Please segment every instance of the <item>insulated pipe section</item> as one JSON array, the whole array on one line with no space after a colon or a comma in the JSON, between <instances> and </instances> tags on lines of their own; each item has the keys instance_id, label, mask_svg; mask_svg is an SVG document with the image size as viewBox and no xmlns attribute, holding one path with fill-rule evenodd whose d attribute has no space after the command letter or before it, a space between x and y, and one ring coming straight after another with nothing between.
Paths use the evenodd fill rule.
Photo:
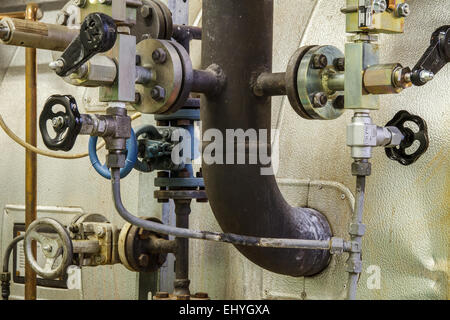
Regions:
<instances>
[{"instance_id":1,"label":"insulated pipe section","mask_svg":"<svg viewBox=\"0 0 450 320\"><path fill-rule=\"evenodd\" d=\"M203 0L203 30L207 30L202 36L202 62L204 67L214 64L220 65L228 82L217 97L202 96L201 116L203 131L211 129L220 130L225 138L227 129L256 129L271 129L271 97L256 97L251 87L256 81L255 77L265 72L272 72L273 0L231 0L227 1ZM295 208L290 206L283 197L279 189L274 175L261 175L262 165L224 164L208 164L204 162L202 167L209 201L215 216L223 231L259 237L305 239L320 241L331 238L332 234L328 221L320 212L309 208ZM293 276L310 276L318 273L327 267L330 259L330 251L315 250L279 249L238 246L239 251L256 264L272 272ZM227 150L224 141L223 150ZM270 149L270 142L266 145Z\"/></svg>"},{"instance_id":2,"label":"insulated pipe section","mask_svg":"<svg viewBox=\"0 0 450 320\"><path fill-rule=\"evenodd\" d=\"M79 33L79 29L71 29L62 25L49 24L33 21L10 18L5 17L0 22L0 39L3 44L49 50L56 51L64 51L72 41Z\"/></svg>"}]
</instances>

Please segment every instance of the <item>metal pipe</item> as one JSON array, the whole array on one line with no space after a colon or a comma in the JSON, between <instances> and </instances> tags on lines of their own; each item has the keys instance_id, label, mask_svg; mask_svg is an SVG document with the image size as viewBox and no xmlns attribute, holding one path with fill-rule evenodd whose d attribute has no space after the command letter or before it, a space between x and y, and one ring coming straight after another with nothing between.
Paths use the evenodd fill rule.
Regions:
<instances>
[{"instance_id":1,"label":"metal pipe","mask_svg":"<svg viewBox=\"0 0 450 320\"><path fill-rule=\"evenodd\" d=\"M362 219L364 207L366 176L357 176L356 180L355 210L352 219L352 224L357 225L362 224ZM357 285L359 278L360 274L359 270L349 271L347 294L347 300L355 300L356 298ZM353 262L352 265L359 266L361 265L361 252L350 252L348 260ZM361 248L362 242L362 235L351 234L350 235L352 241L358 244L359 248Z\"/></svg>"},{"instance_id":2,"label":"metal pipe","mask_svg":"<svg viewBox=\"0 0 450 320\"><path fill-rule=\"evenodd\" d=\"M257 79L256 83L253 88L254 92L257 96L281 96L287 94L286 87L286 73L271 73L265 72L260 75Z\"/></svg>"},{"instance_id":3,"label":"metal pipe","mask_svg":"<svg viewBox=\"0 0 450 320\"><path fill-rule=\"evenodd\" d=\"M337 73L329 74L328 76L328 80L327 84L329 89L333 91L344 91L345 81L345 73L343 72L341 73Z\"/></svg>"},{"instance_id":4,"label":"metal pipe","mask_svg":"<svg viewBox=\"0 0 450 320\"><path fill-rule=\"evenodd\" d=\"M7 300L9 299L10 291L10 279L11 275L9 271L9 262L11 254L13 250L16 246L18 242L22 241L24 239L24 235L21 235L14 238L7 247L3 257L3 271L1 275L1 284L2 298L3 300Z\"/></svg>"},{"instance_id":5,"label":"metal pipe","mask_svg":"<svg viewBox=\"0 0 450 320\"><path fill-rule=\"evenodd\" d=\"M16 12L12 12L4 13L0 13L0 19L2 19L6 17L20 19L25 19L25 11L20 11Z\"/></svg>"},{"instance_id":6,"label":"metal pipe","mask_svg":"<svg viewBox=\"0 0 450 320\"><path fill-rule=\"evenodd\" d=\"M30 20L23 20L11 18L5 18L0 21L0 39L2 43L10 45L56 51L64 51L71 42L79 34L79 30L75 29L71 29L65 26L60 25L43 23Z\"/></svg>"},{"instance_id":7,"label":"metal pipe","mask_svg":"<svg viewBox=\"0 0 450 320\"><path fill-rule=\"evenodd\" d=\"M174 25L173 28L173 33L172 37L176 40L180 42L186 39L192 40L193 39L197 40L201 40L202 36L202 28L200 27L181 25Z\"/></svg>"},{"instance_id":8,"label":"metal pipe","mask_svg":"<svg viewBox=\"0 0 450 320\"><path fill-rule=\"evenodd\" d=\"M26 83L26 142L31 145L36 147L37 133L37 126L36 122L37 116L37 73L36 48L26 48L26 59L25 63ZM36 153L26 150L25 177L25 227L27 228L37 217L37 172ZM26 259L25 272L25 300L36 300L36 274ZM36 20L36 16L38 9L37 3L28 3L26 9L26 20ZM36 257L36 242L33 245L33 253Z\"/></svg>"},{"instance_id":9,"label":"metal pipe","mask_svg":"<svg viewBox=\"0 0 450 320\"><path fill-rule=\"evenodd\" d=\"M207 231L200 231L188 229L169 226L139 218L131 214L124 206L121 199L120 176L120 170L111 168L112 180L111 178L113 199L116 210L123 219L131 224L147 230L162 234L171 235L176 237L198 239L219 242L229 243L242 246L262 247L269 248L298 249L308 249L329 251L331 248L331 243L332 239L322 240L285 239L271 238L265 238L224 233L220 233ZM350 244L344 241L344 252L349 250Z\"/></svg>"},{"instance_id":10,"label":"metal pipe","mask_svg":"<svg viewBox=\"0 0 450 320\"><path fill-rule=\"evenodd\" d=\"M189 238L184 238L178 237L175 239L177 246L175 257L176 261L175 268L174 295L180 296L181 295L190 295L189 284L190 284L189 275ZM191 211L190 206L191 200L174 200L175 205L176 223L176 227L185 229L189 228L189 215Z\"/></svg>"},{"instance_id":11,"label":"metal pipe","mask_svg":"<svg viewBox=\"0 0 450 320\"><path fill-rule=\"evenodd\" d=\"M214 64L220 65L228 81L221 94L216 97L202 96L201 116L203 131L211 129L219 130L225 138L228 129L257 130L265 130L270 138L271 118L271 97L256 97L250 87L256 81L256 77L264 72L272 73L273 4L273 0L231 0L227 1L203 0L203 28L208 31L202 35L202 67ZM320 212L309 208L295 208L290 206L283 197L278 187L274 175L262 175L261 169L268 167L261 164L211 164L203 163L202 167L209 201L215 216L223 231L259 237L305 239L320 241L331 238L332 234L328 221ZM258 265L273 272L293 276L310 276L321 272L330 262L330 252L320 250L281 250L236 246L246 257ZM265 152L270 149L270 141L264 146L259 142L259 148L264 147ZM216 22L220 16L221 23ZM226 150L225 142L222 150Z\"/></svg>"},{"instance_id":12,"label":"metal pipe","mask_svg":"<svg viewBox=\"0 0 450 320\"><path fill-rule=\"evenodd\" d=\"M3 258L3 265L2 269L4 273L9 272L9 261L11 253L17 244L19 242L23 240L24 239L24 235L20 235L16 237L9 243L9 244L6 249Z\"/></svg>"},{"instance_id":13,"label":"metal pipe","mask_svg":"<svg viewBox=\"0 0 450 320\"><path fill-rule=\"evenodd\" d=\"M206 70L193 70L193 80L191 92L202 93L208 95L215 95L220 92L223 84L220 77L217 73L213 71L210 68Z\"/></svg>"}]
</instances>

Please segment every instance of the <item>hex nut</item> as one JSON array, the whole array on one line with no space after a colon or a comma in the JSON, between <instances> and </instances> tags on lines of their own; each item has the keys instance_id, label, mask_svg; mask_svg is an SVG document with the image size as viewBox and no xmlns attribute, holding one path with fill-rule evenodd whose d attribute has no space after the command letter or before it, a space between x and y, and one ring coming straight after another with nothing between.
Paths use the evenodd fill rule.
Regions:
<instances>
[{"instance_id":1,"label":"hex nut","mask_svg":"<svg viewBox=\"0 0 450 320\"><path fill-rule=\"evenodd\" d=\"M146 267L149 265L150 258L149 257L147 254L141 254L138 259L138 262L140 266L145 268Z\"/></svg>"},{"instance_id":2,"label":"hex nut","mask_svg":"<svg viewBox=\"0 0 450 320\"><path fill-rule=\"evenodd\" d=\"M345 58L338 58L333 61L333 64L336 69L336 70L341 72L345 71Z\"/></svg>"},{"instance_id":3,"label":"hex nut","mask_svg":"<svg viewBox=\"0 0 450 320\"><path fill-rule=\"evenodd\" d=\"M155 86L155 87L151 89L151 97L156 101L161 101L165 99L165 90L163 87L159 86Z\"/></svg>"},{"instance_id":4,"label":"hex nut","mask_svg":"<svg viewBox=\"0 0 450 320\"><path fill-rule=\"evenodd\" d=\"M392 135L390 143L391 146L399 146L403 140L404 138L404 136L400 130L396 127L387 127L388 130L391 134Z\"/></svg>"},{"instance_id":5,"label":"hex nut","mask_svg":"<svg viewBox=\"0 0 450 320\"><path fill-rule=\"evenodd\" d=\"M318 108L322 108L323 107L327 104L328 100L328 98L326 94L322 92L320 92L315 94L313 99L314 107Z\"/></svg>"},{"instance_id":6,"label":"hex nut","mask_svg":"<svg viewBox=\"0 0 450 320\"><path fill-rule=\"evenodd\" d=\"M328 66L328 60L326 56L322 54L317 54L315 55L314 55L312 60L313 64L313 67L316 69L322 69Z\"/></svg>"},{"instance_id":7,"label":"hex nut","mask_svg":"<svg viewBox=\"0 0 450 320\"><path fill-rule=\"evenodd\" d=\"M166 62L167 58L167 54L165 50L161 48L157 48L152 54L152 58L156 64L162 64Z\"/></svg>"},{"instance_id":8,"label":"hex nut","mask_svg":"<svg viewBox=\"0 0 450 320\"><path fill-rule=\"evenodd\" d=\"M352 163L352 175L355 176L370 176L371 174L371 163L369 162L356 162Z\"/></svg>"},{"instance_id":9,"label":"hex nut","mask_svg":"<svg viewBox=\"0 0 450 320\"><path fill-rule=\"evenodd\" d=\"M344 95L338 95L340 96L336 97L333 103L333 107L337 109L344 109L345 105L345 99Z\"/></svg>"}]
</instances>

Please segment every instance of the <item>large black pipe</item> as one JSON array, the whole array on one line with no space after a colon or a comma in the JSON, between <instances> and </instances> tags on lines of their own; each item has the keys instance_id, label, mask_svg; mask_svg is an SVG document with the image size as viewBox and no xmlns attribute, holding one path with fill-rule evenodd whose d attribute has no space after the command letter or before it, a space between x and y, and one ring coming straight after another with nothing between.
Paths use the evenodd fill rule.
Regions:
<instances>
[{"instance_id":1,"label":"large black pipe","mask_svg":"<svg viewBox=\"0 0 450 320\"><path fill-rule=\"evenodd\" d=\"M202 97L201 116L203 131L210 129L218 129L225 135L226 129L271 129L271 100L267 97L258 97L253 94L252 87L260 73L272 71L273 4L273 0L203 0L202 64L204 69L214 63L220 65L228 79L221 95ZM325 217L317 211L309 208L293 208L284 199L278 187L274 176L261 176L261 165L216 164L208 165L203 162L203 170L209 201L215 216L224 232L264 237L277 237L297 239L329 239L331 235L330 227ZM273 272L293 276L311 276L321 271L329 264L330 254L326 250L280 249L237 246L241 253L258 265Z\"/></svg>"}]
</instances>

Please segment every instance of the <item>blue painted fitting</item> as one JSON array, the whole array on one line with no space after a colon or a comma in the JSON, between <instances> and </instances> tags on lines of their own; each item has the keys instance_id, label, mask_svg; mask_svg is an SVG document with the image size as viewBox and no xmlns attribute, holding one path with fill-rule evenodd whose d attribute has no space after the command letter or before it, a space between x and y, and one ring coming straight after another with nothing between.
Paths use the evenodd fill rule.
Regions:
<instances>
[{"instance_id":1,"label":"blue painted fitting","mask_svg":"<svg viewBox=\"0 0 450 320\"><path fill-rule=\"evenodd\" d=\"M131 137L127 140L126 144L127 152L127 156L125 164L125 167L120 169L120 177L125 178L133 169L138 157L138 151L137 142L134 130L132 128L131 133ZM107 179L111 179L111 174L109 169L106 164L102 165L98 158L96 149L98 138L97 136L91 136L89 143L89 157L92 165L97 172L102 176Z\"/></svg>"}]
</instances>

